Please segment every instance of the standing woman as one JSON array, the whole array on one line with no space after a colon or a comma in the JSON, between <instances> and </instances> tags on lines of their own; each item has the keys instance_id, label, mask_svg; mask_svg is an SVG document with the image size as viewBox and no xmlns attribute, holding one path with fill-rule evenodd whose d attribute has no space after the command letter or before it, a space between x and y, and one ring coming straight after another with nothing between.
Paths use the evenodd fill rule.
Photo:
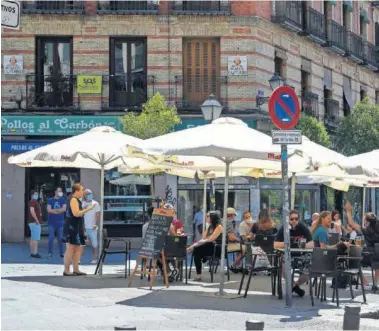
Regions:
<instances>
[{"instance_id":1,"label":"standing woman","mask_svg":"<svg viewBox=\"0 0 379 331\"><path fill-rule=\"evenodd\" d=\"M92 205L82 210L82 203L80 199L83 197L83 186L79 183L75 183L72 187L72 197L69 203L68 211L69 215L67 222L66 247L66 251L64 257L64 269L63 276L74 276L87 275L79 270L79 263L82 252L82 248L85 244L85 240L84 219L83 215L95 207ZM72 260L73 266L73 273L70 272L70 266Z\"/></svg>"}]
</instances>

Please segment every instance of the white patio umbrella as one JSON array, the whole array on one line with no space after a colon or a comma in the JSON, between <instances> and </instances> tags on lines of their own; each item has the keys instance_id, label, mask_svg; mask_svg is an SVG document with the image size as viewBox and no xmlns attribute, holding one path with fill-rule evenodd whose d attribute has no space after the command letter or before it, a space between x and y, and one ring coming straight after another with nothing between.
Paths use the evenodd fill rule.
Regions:
<instances>
[{"instance_id":1,"label":"white patio umbrella","mask_svg":"<svg viewBox=\"0 0 379 331\"><path fill-rule=\"evenodd\" d=\"M273 145L270 137L249 127L241 121L233 118L220 118L207 125L172 133L144 141L141 154L135 151L131 151L131 155L139 155L143 154L173 156L170 164L198 170L216 170L221 169L225 170L225 177L223 223L224 230L222 236L222 248L221 257L225 256L226 233L228 198L228 182L231 163L237 171L244 168L260 168L280 170L280 147ZM310 167L309 160L297 155L294 149L289 148L289 162L295 160L292 165L297 171L304 171ZM221 277L219 291L220 296L224 294L224 260L222 257L220 273ZM291 272L287 271L287 282L291 287ZM181 162L182 156L190 156L188 162ZM287 269L291 266L286 263Z\"/></svg>"},{"instance_id":2,"label":"white patio umbrella","mask_svg":"<svg viewBox=\"0 0 379 331\"><path fill-rule=\"evenodd\" d=\"M8 160L9 163L24 167L66 167L96 169L100 169L100 181L101 185L100 194L101 213L99 231L99 255L102 250L102 234L104 217L104 171L118 166L122 164L130 165L134 167L139 163L144 164L150 162L146 160L129 159L124 157L124 147L127 145L138 147L142 140L126 135L118 131L111 127L101 126L93 129L82 134L59 141L16 156L11 156Z\"/></svg>"}]
</instances>

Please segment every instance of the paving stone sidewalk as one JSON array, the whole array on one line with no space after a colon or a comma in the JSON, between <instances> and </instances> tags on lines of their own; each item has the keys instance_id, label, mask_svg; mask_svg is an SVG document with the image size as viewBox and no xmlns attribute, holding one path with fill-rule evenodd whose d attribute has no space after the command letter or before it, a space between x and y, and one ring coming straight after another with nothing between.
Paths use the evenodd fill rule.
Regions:
<instances>
[{"instance_id":1,"label":"paving stone sidewalk","mask_svg":"<svg viewBox=\"0 0 379 331\"><path fill-rule=\"evenodd\" d=\"M146 280L136 279L130 288L127 287L129 279L123 279L122 256L118 264L116 259L104 268L104 276L62 277L62 266L59 258L46 259L36 262L28 258L27 244L2 244L2 321L1 330L113 330L115 326L130 324L136 326L138 330L244 330L246 320L251 318L264 321L266 330L275 329L327 329L342 330L343 308L346 304L358 304L363 300L360 291L355 291L356 299L351 301L349 291L340 290L341 309L331 302L331 288L327 292L328 301L322 304L316 299L316 306L312 308L308 294L303 298L294 297L293 308L286 308L284 301L271 296L269 278L265 276L258 276L253 279L247 299L220 299L215 296L218 286L218 276L215 277L215 283L210 284L209 274L205 269L203 283L195 283L190 281L188 285L174 282L167 290L163 285L162 279L158 278L152 291L148 289ZM379 310L379 294L367 293L368 305L362 305L363 313ZM231 281L226 284L226 291L233 294L237 293L240 275L232 274ZM377 320L361 319L361 330L378 330ZM89 274L93 274L94 266L82 263L82 269ZM90 250L84 254L90 258Z\"/></svg>"}]
</instances>

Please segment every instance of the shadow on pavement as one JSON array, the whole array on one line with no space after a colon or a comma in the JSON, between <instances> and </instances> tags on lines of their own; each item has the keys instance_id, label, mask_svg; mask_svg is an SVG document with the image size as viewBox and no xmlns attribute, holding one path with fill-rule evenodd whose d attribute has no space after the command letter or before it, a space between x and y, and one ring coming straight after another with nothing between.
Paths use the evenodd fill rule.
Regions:
<instances>
[{"instance_id":1,"label":"shadow on pavement","mask_svg":"<svg viewBox=\"0 0 379 331\"><path fill-rule=\"evenodd\" d=\"M230 311L255 314L280 315L286 316L282 320L282 322L294 322L308 320L319 316L319 309L332 309L335 307L325 304L313 306L304 303L304 300L294 300L293 308L285 308L285 301L273 297L267 293L267 295L251 295L246 299L241 298L231 299L221 299L212 293L207 296L204 295L204 292L196 292L177 290L172 290L166 291L154 291L142 296L135 298L119 302L117 304L136 307L141 307L181 309L193 309L207 311L207 310L226 311ZM256 303L259 299L259 304Z\"/></svg>"},{"instance_id":2,"label":"shadow on pavement","mask_svg":"<svg viewBox=\"0 0 379 331\"><path fill-rule=\"evenodd\" d=\"M81 289L95 289L118 288L127 288L130 278L124 278L124 270L120 269L116 274L105 274L102 276L89 275L85 276L62 276L60 273L55 276L30 276L8 277L2 277L3 280L6 280L20 282L31 282L44 284L62 288ZM142 281L138 275L131 284L131 288L146 288L150 285L145 277ZM159 275L154 282L154 287L160 287L164 286L163 280ZM168 285L171 287L182 286L185 284L178 282L174 282ZM186 285L191 287L191 284Z\"/></svg>"}]
</instances>

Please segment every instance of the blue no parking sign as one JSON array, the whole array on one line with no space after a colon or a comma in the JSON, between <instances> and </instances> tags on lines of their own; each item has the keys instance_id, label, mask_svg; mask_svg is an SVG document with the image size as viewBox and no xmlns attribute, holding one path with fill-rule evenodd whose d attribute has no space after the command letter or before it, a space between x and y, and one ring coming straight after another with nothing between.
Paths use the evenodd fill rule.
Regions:
<instances>
[{"instance_id":1,"label":"blue no parking sign","mask_svg":"<svg viewBox=\"0 0 379 331\"><path fill-rule=\"evenodd\" d=\"M293 129L298 122L300 115L300 108L299 101L293 89L287 86L283 86L276 89L272 94L269 100L269 113L271 118L273 122L279 129L286 130Z\"/></svg>"}]
</instances>

